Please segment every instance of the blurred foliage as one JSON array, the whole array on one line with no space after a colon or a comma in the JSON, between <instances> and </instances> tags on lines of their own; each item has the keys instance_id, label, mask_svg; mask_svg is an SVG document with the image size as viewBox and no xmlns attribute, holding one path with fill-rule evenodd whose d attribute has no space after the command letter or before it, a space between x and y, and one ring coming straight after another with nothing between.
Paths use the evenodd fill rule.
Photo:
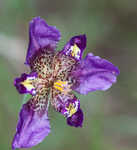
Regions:
<instances>
[{"instance_id":1,"label":"blurred foliage","mask_svg":"<svg viewBox=\"0 0 137 150\"><path fill-rule=\"evenodd\" d=\"M121 73L116 84L112 86L112 88L105 92L97 92L91 93L86 96L78 95L80 98L85 117L83 128L77 129L67 126L65 120L61 115L50 108L49 115L52 130L48 137L43 142L32 149L35 150L41 150L45 149L52 150L72 150L76 149L83 150L83 149L90 150L136 150L137 144L137 82L136 78L137 74L137 23L137 1L123 0L68 0L70 1L62 0L1 0L0 3L0 54L0 99L1 97L0 106L0 131L1 135L0 142L0 149L5 150L11 149L11 142L14 134L19 112L23 101L22 102L23 97L18 94L13 84L13 79L18 76L23 72L27 72L28 68L24 66L25 55L27 50L28 40L28 25L30 20L35 16L40 16L46 19L47 23L55 26L62 32L62 38L57 49L61 49L67 40L71 37L77 34L85 33L88 39L87 48L84 54L84 57L88 52L92 52L96 55L106 58L119 67Z\"/></svg>"}]
</instances>

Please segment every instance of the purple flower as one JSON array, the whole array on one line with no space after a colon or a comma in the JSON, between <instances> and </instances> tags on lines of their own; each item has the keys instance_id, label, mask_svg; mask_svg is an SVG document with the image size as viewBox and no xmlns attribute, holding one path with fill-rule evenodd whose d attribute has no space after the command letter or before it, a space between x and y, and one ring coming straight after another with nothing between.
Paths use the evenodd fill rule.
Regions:
<instances>
[{"instance_id":1,"label":"purple flower","mask_svg":"<svg viewBox=\"0 0 137 150\"><path fill-rule=\"evenodd\" d=\"M15 79L14 84L16 88L20 94L24 94L28 93L32 95L31 99L27 103L22 106L19 117L16 133L13 140L12 145L12 149L21 148L28 148L36 145L42 141L50 132L50 126L48 118L48 107L50 103L56 111L60 112L66 119L68 125L75 127L82 127L83 119L84 119L82 110L80 107L80 100L76 97L72 91L73 90L81 94L88 94L88 92L99 90L106 90L111 87L112 84L116 82L116 77L119 73L118 68L108 61L92 54L93 53L88 53L84 60L81 55L86 47L86 36L84 35L75 36L71 38L60 52L55 51L57 43L60 39L60 33L55 27L47 25L45 21L39 17L35 17L30 23L29 34L29 43L28 50L25 63L29 66L31 70L29 74L23 73L20 77Z\"/></svg>"}]
</instances>

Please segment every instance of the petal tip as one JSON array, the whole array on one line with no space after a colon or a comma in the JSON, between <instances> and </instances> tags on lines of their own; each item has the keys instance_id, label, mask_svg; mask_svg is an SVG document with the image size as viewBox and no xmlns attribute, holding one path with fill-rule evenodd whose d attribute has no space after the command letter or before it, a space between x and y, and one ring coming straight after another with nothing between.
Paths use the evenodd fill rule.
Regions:
<instances>
[{"instance_id":1,"label":"petal tip","mask_svg":"<svg viewBox=\"0 0 137 150\"><path fill-rule=\"evenodd\" d=\"M57 28L53 26L48 25L45 20L40 17L36 17L32 19L29 24L29 42L27 54L25 64L27 65L31 63L29 62L34 60L33 59L31 60L36 53L40 50L45 48L49 49L50 46L50 50L55 50L56 47L59 40L60 40L61 36L61 34Z\"/></svg>"},{"instance_id":2,"label":"petal tip","mask_svg":"<svg viewBox=\"0 0 137 150\"><path fill-rule=\"evenodd\" d=\"M38 144L43 141L46 136L50 133L50 124L48 118L47 113L46 113L41 116L39 116L37 112L35 112L29 108L28 104L24 104L21 110L19 117L19 119L15 136L14 137L12 144L12 149L15 150L17 148L29 148L34 146Z\"/></svg>"},{"instance_id":3,"label":"petal tip","mask_svg":"<svg viewBox=\"0 0 137 150\"><path fill-rule=\"evenodd\" d=\"M120 72L118 68L110 62L105 59L100 58L99 56L95 56L91 53L88 53L84 60L82 61L81 62L78 66L76 70L73 74L73 75L76 79L76 84L73 89L79 93L84 95L97 90L101 90L104 91L108 89L112 86L113 83L116 83L117 76L118 76Z\"/></svg>"},{"instance_id":4,"label":"petal tip","mask_svg":"<svg viewBox=\"0 0 137 150\"><path fill-rule=\"evenodd\" d=\"M86 47L86 35L84 34L80 35L78 35L71 38L64 47L62 51L60 52L63 53L64 53L64 54L76 59L77 61L81 60L83 52Z\"/></svg>"},{"instance_id":5,"label":"petal tip","mask_svg":"<svg viewBox=\"0 0 137 150\"><path fill-rule=\"evenodd\" d=\"M73 39L71 39L74 44L75 42L82 51L86 48L86 46L87 41L86 34L81 34L83 35L78 35L71 38Z\"/></svg>"},{"instance_id":6,"label":"petal tip","mask_svg":"<svg viewBox=\"0 0 137 150\"><path fill-rule=\"evenodd\" d=\"M79 108L77 112L70 117L67 118L67 124L69 125L77 128L78 127L82 127L83 121L83 113L81 109Z\"/></svg>"}]
</instances>

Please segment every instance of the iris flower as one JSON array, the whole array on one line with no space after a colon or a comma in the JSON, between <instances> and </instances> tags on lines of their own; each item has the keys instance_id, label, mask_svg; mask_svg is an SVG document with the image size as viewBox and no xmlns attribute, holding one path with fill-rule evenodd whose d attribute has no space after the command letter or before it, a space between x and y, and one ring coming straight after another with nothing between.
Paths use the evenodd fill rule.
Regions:
<instances>
[{"instance_id":1,"label":"iris flower","mask_svg":"<svg viewBox=\"0 0 137 150\"><path fill-rule=\"evenodd\" d=\"M30 73L28 74L24 73L19 77L14 80L14 84L16 88L20 94L32 94L31 98L22 106L19 116L19 120L17 126L16 132L12 144L12 149L21 148L29 148L34 146L41 142L50 132L50 123L48 117L48 110L49 104L58 112L62 114L66 119L67 124L74 127L82 127L83 120L84 118L82 110L80 106L80 101L73 92L73 90L79 93L85 95L91 92L99 90L103 90L104 91L110 88L112 84L116 82L116 78L119 73L118 68L108 61L92 54L93 53L88 53L86 57L82 60L82 54L86 47L86 35L80 35L72 37L66 44L61 51L56 51L57 44L61 37L60 32L53 26L49 26L41 17L36 17L30 22L29 29L29 44L25 64L30 67Z\"/></svg>"}]
</instances>

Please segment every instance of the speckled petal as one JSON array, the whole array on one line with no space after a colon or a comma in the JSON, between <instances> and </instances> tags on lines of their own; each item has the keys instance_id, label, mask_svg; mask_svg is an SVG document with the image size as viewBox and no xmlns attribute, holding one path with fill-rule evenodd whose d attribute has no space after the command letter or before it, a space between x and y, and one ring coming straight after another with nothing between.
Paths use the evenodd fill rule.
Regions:
<instances>
[{"instance_id":1,"label":"speckled petal","mask_svg":"<svg viewBox=\"0 0 137 150\"><path fill-rule=\"evenodd\" d=\"M82 54L84 50L86 47L86 35L77 35L79 36L75 36L70 39L68 43L67 41L67 43L64 47L62 51L65 55L68 55L75 58L76 60L80 60L82 56Z\"/></svg>"},{"instance_id":2,"label":"speckled petal","mask_svg":"<svg viewBox=\"0 0 137 150\"><path fill-rule=\"evenodd\" d=\"M104 91L108 89L112 86L112 84L116 82L116 78L119 73L119 72L118 68L108 61L99 57L100 56L95 56L91 53L89 53L84 60L81 61L79 65L78 65L76 70L72 74L76 80L77 81L73 88L76 91L81 94L88 94L88 92L90 92L98 90L102 90Z\"/></svg>"},{"instance_id":3,"label":"speckled petal","mask_svg":"<svg viewBox=\"0 0 137 150\"><path fill-rule=\"evenodd\" d=\"M74 127L82 127L83 119L84 118L82 110L79 108L77 112L70 117L67 118L67 124Z\"/></svg>"},{"instance_id":4,"label":"speckled petal","mask_svg":"<svg viewBox=\"0 0 137 150\"><path fill-rule=\"evenodd\" d=\"M39 18L41 17L37 17L35 18L30 22L29 31L29 43L28 50L26 58L26 62L24 63L29 64L30 59L31 59L36 52L43 48L47 48L53 50L56 48L56 45L58 41L59 41L61 37L60 32L56 29L57 28L53 26L49 26L45 21L46 20Z\"/></svg>"},{"instance_id":5,"label":"speckled petal","mask_svg":"<svg viewBox=\"0 0 137 150\"><path fill-rule=\"evenodd\" d=\"M16 133L13 140L12 145L12 149L15 150L17 148L29 148L38 144L43 141L44 138L49 134L50 130L50 124L48 119L47 112L41 116L32 110L31 110L27 104L24 104L21 110L17 127Z\"/></svg>"}]
</instances>

